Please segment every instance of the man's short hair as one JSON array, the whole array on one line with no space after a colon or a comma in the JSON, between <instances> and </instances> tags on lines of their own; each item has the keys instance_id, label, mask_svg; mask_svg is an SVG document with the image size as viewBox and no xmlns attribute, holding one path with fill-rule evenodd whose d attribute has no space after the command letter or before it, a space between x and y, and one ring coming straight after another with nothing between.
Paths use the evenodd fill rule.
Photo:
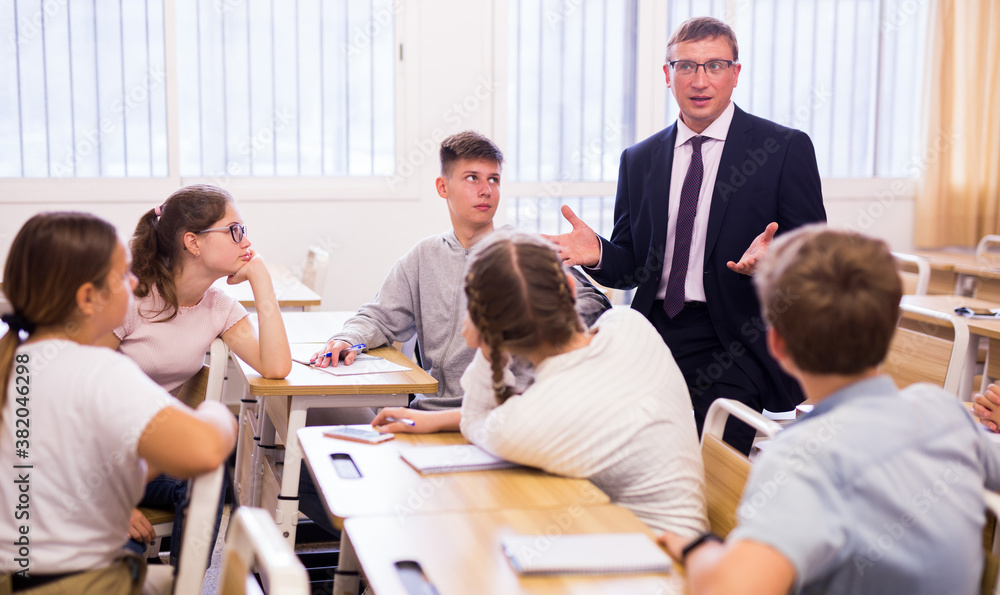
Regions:
<instances>
[{"instance_id":1,"label":"man's short hair","mask_svg":"<svg viewBox=\"0 0 1000 595\"><path fill-rule=\"evenodd\" d=\"M802 227L775 240L754 278L765 320L784 339L790 357L798 368L807 373L848 375L860 373L880 364L886 355L898 321L902 286L895 260L885 242L857 233L830 229L821 223Z\"/></svg>"},{"instance_id":2,"label":"man's short hair","mask_svg":"<svg viewBox=\"0 0 1000 595\"><path fill-rule=\"evenodd\" d=\"M450 178L452 167L458 161L463 159L470 160L496 162L498 166L503 164L503 155L499 148L488 138L473 131L464 131L448 137L442 141L440 150L441 172L443 177Z\"/></svg>"},{"instance_id":3,"label":"man's short hair","mask_svg":"<svg viewBox=\"0 0 1000 595\"><path fill-rule=\"evenodd\" d=\"M694 17L685 21L673 32L668 41L666 61L670 61L670 49L679 43L700 41L706 39L724 38L730 45L734 61L739 61L737 38L731 27L721 20L710 17Z\"/></svg>"}]
</instances>

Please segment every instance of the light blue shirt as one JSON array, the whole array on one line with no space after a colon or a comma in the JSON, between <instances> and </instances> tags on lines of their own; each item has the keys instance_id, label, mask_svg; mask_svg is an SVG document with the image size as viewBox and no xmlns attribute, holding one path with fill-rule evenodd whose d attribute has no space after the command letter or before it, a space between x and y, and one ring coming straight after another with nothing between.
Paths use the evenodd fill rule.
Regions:
<instances>
[{"instance_id":1,"label":"light blue shirt","mask_svg":"<svg viewBox=\"0 0 1000 595\"><path fill-rule=\"evenodd\" d=\"M981 537L984 521L982 489L1000 489L1000 451L954 396L926 383L898 390L887 376L853 384L818 403L812 413L780 433L753 468L738 511L740 523L728 540L751 540L773 546L793 564L796 574L794 593L861 594L978 594L982 563Z\"/></svg>"}]
</instances>

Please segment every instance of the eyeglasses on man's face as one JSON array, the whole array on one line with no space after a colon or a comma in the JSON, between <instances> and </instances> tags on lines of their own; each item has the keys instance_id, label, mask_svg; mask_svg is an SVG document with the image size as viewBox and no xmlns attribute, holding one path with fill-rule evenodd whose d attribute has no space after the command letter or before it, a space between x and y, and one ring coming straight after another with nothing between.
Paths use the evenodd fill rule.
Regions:
<instances>
[{"instance_id":1,"label":"eyeglasses on man's face","mask_svg":"<svg viewBox=\"0 0 1000 595\"><path fill-rule=\"evenodd\" d=\"M729 60L711 60L704 63L698 63L688 60L668 61L669 66L674 70L675 75L680 76L694 76L697 72L699 67L702 67L708 76L720 76L727 72L737 62Z\"/></svg>"},{"instance_id":2,"label":"eyeglasses on man's face","mask_svg":"<svg viewBox=\"0 0 1000 595\"><path fill-rule=\"evenodd\" d=\"M234 224L228 227L212 228L196 232L199 234L220 231L229 231L234 242L240 243L246 234L246 229L245 225L239 224Z\"/></svg>"}]
</instances>

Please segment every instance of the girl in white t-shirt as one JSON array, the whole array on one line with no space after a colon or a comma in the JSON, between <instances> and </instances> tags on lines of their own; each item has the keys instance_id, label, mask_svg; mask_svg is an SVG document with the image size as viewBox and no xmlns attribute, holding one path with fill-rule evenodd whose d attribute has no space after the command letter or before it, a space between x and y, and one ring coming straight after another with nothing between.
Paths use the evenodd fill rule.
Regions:
<instances>
[{"instance_id":1,"label":"girl in white t-shirt","mask_svg":"<svg viewBox=\"0 0 1000 595\"><path fill-rule=\"evenodd\" d=\"M235 444L236 426L231 414L219 403L205 403L194 411L175 400L127 358L96 345L97 340L121 324L130 305L135 281L129 271L129 253L110 224L89 214L49 213L33 216L14 238L5 268L3 289L14 311L2 318L10 329L0 340L0 466L16 472L18 481L0 481L0 542L15 545L15 555L0 557L0 575L11 575L14 591L58 583L68 593L137 593L146 570L142 561L122 554L122 544L128 532L130 512L139 500L147 479L162 472L187 479L222 465Z\"/></svg>"},{"instance_id":2,"label":"girl in white t-shirt","mask_svg":"<svg viewBox=\"0 0 1000 595\"><path fill-rule=\"evenodd\" d=\"M192 185L174 192L163 204L143 214L130 241L133 258L132 271L137 277L136 297L123 322L102 343L132 358L152 380L171 392L200 370L212 340L220 336L234 353L266 378L284 378L292 368L290 349L269 272L261 256L253 250L242 217L232 196L226 190L206 185ZM157 508L173 508L181 513L187 502L187 483L164 475L149 483L141 505ZM211 285L224 276L230 285L249 281L258 313L259 334L249 320L247 311L237 300ZM129 548L140 553L155 535L150 522L137 510L132 511ZM182 534L183 514L176 514L172 535ZM176 564L179 548L173 546L170 553L171 564Z\"/></svg>"}]
</instances>

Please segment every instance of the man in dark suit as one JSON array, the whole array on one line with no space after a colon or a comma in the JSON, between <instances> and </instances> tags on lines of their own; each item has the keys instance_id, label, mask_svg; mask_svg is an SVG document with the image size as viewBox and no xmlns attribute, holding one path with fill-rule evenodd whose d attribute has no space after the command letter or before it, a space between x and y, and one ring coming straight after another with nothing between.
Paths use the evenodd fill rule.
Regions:
<instances>
[{"instance_id":1,"label":"man in dark suit","mask_svg":"<svg viewBox=\"0 0 1000 595\"><path fill-rule=\"evenodd\" d=\"M807 223L826 220L814 148L806 134L745 113L730 101L741 69L735 35L725 23L708 17L687 20L670 36L664 74L681 111L677 123L625 150L621 159L613 231L610 241L599 237L565 205L562 212L574 229L569 233L553 237L568 265L583 264L597 281L612 288L637 288L632 305L653 323L671 350L689 386L699 432L710 403L717 398L737 399L756 410L789 411L804 399L799 386L770 358L764 337L766 325L752 283L753 270L775 235ZM748 453L755 433L739 422L727 426L726 441Z\"/></svg>"}]
</instances>

